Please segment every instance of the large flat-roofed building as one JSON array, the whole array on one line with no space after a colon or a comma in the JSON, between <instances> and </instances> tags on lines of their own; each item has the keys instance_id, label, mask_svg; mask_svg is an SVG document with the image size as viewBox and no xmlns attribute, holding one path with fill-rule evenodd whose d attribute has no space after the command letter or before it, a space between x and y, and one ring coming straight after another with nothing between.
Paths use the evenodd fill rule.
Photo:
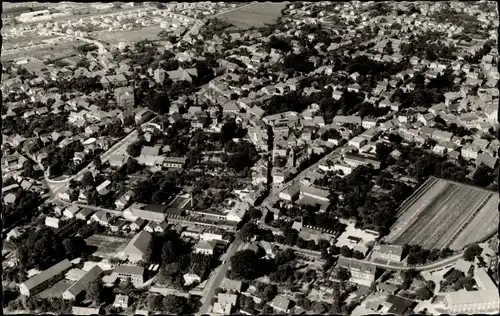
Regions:
<instances>
[{"instance_id":1,"label":"large flat-roofed building","mask_svg":"<svg viewBox=\"0 0 500 316\"><path fill-rule=\"evenodd\" d=\"M36 275L19 285L20 292L21 294L29 297L34 295L46 289L50 284L58 281L63 278L65 274L72 266L71 262L66 259L62 261Z\"/></svg>"},{"instance_id":2,"label":"large flat-roofed building","mask_svg":"<svg viewBox=\"0 0 500 316\"><path fill-rule=\"evenodd\" d=\"M450 313L474 314L477 313L493 313L497 314L500 313L500 297L497 286L495 284L491 279L484 268L476 268L474 272L474 278L477 284L480 289L477 291L460 291L448 293L445 294L446 307Z\"/></svg>"}]
</instances>

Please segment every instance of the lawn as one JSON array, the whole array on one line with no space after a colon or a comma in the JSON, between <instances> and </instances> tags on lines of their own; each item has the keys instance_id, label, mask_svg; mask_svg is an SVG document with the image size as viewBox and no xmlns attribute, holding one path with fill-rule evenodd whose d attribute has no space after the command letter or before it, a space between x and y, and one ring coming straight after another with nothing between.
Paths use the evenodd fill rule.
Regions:
<instances>
[{"instance_id":1,"label":"lawn","mask_svg":"<svg viewBox=\"0 0 500 316\"><path fill-rule=\"evenodd\" d=\"M123 251L131 239L127 238L114 237L110 236L98 235L94 235L86 239L88 245L97 247L97 250L92 255L103 258L110 258L117 257L121 251Z\"/></svg>"},{"instance_id":2,"label":"lawn","mask_svg":"<svg viewBox=\"0 0 500 316\"><path fill-rule=\"evenodd\" d=\"M217 16L218 19L224 20L234 25L234 29L247 29L253 27L263 27L269 24L274 24L281 15L281 10L286 7L286 3L259 3L252 5ZM231 28L227 30L233 29Z\"/></svg>"}]
</instances>

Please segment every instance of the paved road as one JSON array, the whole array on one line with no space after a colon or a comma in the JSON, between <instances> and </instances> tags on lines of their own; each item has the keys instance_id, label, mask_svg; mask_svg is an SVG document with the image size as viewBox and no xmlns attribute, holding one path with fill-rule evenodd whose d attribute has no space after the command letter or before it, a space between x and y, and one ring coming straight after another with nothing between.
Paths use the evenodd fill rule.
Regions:
<instances>
[{"instance_id":1,"label":"paved road","mask_svg":"<svg viewBox=\"0 0 500 316\"><path fill-rule=\"evenodd\" d=\"M236 253L243 243L240 240L236 239L228 248L225 255L225 262L214 271L207 282L203 291L202 306L199 311L196 315L206 314L210 312L211 304L212 300L215 295L215 291L221 284L226 274L226 272L230 266L230 259L234 253Z\"/></svg>"},{"instance_id":2,"label":"paved road","mask_svg":"<svg viewBox=\"0 0 500 316\"><path fill-rule=\"evenodd\" d=\"M86 166L82 169L76 174L64 180L58 181L50 180L47 174L45 174L45 181L49 187L51 191L53 196L56 197L58 193L65 191L67 186L71 179L80 179L86 171L91 171L94 167L93 161ZM102 162L105 162L114 154L121 151L125 151L127 147L137 139L138 135L138 130L134 130L122 139L116 143L110 148L100 156ZM143 124L149 123L157 117L155 116Z\"/></svg>"}]
</instances>

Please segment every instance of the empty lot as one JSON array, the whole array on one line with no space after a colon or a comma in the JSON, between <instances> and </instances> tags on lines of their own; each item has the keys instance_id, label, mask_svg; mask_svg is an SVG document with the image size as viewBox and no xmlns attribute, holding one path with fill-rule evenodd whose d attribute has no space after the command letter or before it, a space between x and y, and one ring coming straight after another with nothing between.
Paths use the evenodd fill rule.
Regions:
<instances>
[{"instance_id":1,"label":"empty lot","mask_svg":"<svg viewBox=\"0 0 500 316\"><path fill-rule=\"evenodd\" d=\"M391 233L385 238L387 242L400 245L406 244L419 245L426 249L436 248L440 249L448 247L454 250L459 250L471 243L478 241L495 232L498 221L498 194L488 190L444 180L431 178L422 185L426 190L418 190L408 200L412 203L404 203L398 219L391 229Z\"/></svg>"},{"instance_id":2,"label":"empty lot","mask_svg":"<svg viewBox=\"0 0 500 316\"><path fill-rule=\"evenodd\" d=\"M236 29L247 29L253 27L262 27L267 25L265 24L274 24L281 15L281 10L286 7L286 3L258 3L252 5L246 6L236 10L223 14L217 16L218 19L224 20L234 25Z\"/></svg>"},{"instance_id":3,"label":"empty lot","mask_svg":"<svg viewBox=\"0 0 500 316\"><path fill-rule=\"evenodd\" d=\"M105 42L111 45L117 45L121 42L128 43L135 43L144 40L149 40L154 41L159 40L158 33L163 30L158 23L158 25L155 25L133 30L120 31L116 32L110 32L106 30L98 31L94 33L94 37L99 41Z\"/></svg>"},{"instance_id":4,"label":"empty lot","mask_svg":"<svg viewBox=\"0 0 500 316\"><path fill-rule=\"evenodd\" d=\"M92 255L103 258L109 258L118 257L119 255L124 249L127 245L131 239L127 238L114 237L110 236L98 235L94 235L86 239L88 245L97 247L97 250Z\"/></svg>"}]
</instances>

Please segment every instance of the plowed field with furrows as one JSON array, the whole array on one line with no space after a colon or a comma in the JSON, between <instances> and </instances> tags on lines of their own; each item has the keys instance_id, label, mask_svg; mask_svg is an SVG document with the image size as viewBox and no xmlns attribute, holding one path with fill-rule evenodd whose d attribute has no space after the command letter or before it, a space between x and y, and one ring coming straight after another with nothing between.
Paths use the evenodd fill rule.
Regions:
<instances>
[{"instance_id":1,"label":"plowed field with furrows","mask_svg":"<svg viewBox=\"0 0 500 316\"><path fill-rule=\"evenodd\" d=\"M436 248L441 249L447 247L458 251L470 243L478 241L494 232L496 228L492 221L498 222L498 214L497 210L498 200L498 194L484 189L439 179L438 181L430 179L431 185L426 187L427 193L418 192L419 198L411 197L413 204L407 206L406 210L401 215L391 229L392 233L387 236L386 242L402 245L404 244L419 245L426 249Z\"/></svg>"}]
</instances>

